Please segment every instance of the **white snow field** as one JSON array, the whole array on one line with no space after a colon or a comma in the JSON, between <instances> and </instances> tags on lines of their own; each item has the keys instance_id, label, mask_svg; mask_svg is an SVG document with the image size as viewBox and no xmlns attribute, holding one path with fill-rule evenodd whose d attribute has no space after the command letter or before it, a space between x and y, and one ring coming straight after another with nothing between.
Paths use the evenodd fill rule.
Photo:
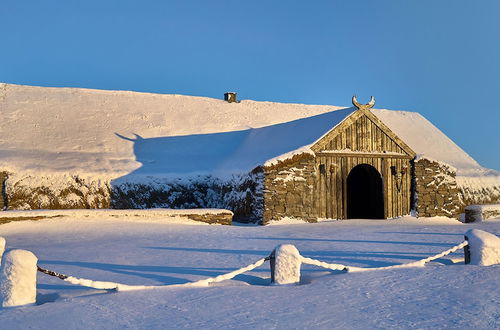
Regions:
<instances>
[{"instance_id":1,"label":"white snow field","mask_svg":"<svg viewBox=\"0 0 500 330\"><path fill-rule=\"evenodd\" d=\"M38 305L0 309L0 329L7 329L246 329L392 329L498 329L500 325L500 265L485 266L463 265L463 249L421 267L345 273L302 264L300 285L270 286L269 263L230 280L203 287L168 287L149 290L118 292L93 289L69 284L57 278L38 273ZM19 221L0 225L0 236L6 237L7 249L23 249L33 251L42 267L76 277L134 285L162 285L181 284L227 273L250 264L266 256L279 244L294 244L302 256L327 262L359 267L381 267L416 261L441 252L462 242L464 233L471 229L481 229L496 235L500 235L500 219L465 224L445 218L419 219L325 221L313 225L289 221L269 226L231 226L207 225L186 221L171 222L160 217L104 217L98 213L82 215L75 211L69 216L36 221Z\"/></svg>"}]
</instances>

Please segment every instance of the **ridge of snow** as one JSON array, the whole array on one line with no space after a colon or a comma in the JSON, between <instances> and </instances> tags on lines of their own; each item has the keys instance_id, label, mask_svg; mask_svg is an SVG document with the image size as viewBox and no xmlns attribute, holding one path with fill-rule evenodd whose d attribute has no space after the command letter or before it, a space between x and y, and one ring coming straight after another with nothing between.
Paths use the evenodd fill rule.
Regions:
<instances>
[{"instance_id":1,"label":"ridge of snow","mask_svg":"<svg viewBox=\"0 0 500 330\"><path fill-rule=\"evenodd\" d=\"M312 144L310 144L291 151L278 156L270 159L265 162L264 165L266 167L272 166L284 161L288 159L290 159L297 155L305 154L309 154L314 155L314 153L311 149Z\"/></svg>"},{"instance_id":2,"label":"ridge of snow","mask_svg":"<svg viewBox=\"0 0 500 330\"><path fill-rule=\"evenodd\" d=\"M3 161L0 170L20 174L54 175L74 175L94 177L108 181L121 177L168 176L181 176L194 173L224 176L250 171L257 166L281 161L300 153L311 152L308 148L349 116L356 109L322 105L291 104L245 100L235 103L205 97L69 88L35 87L1 83L0 88L0 149L0 156ZM500 172L483 168L437 128L418 113L386 110L370 110L417 153L425 157L438 160L457 168L457 176L500 176Z\"/></svg>"}]
</instances>

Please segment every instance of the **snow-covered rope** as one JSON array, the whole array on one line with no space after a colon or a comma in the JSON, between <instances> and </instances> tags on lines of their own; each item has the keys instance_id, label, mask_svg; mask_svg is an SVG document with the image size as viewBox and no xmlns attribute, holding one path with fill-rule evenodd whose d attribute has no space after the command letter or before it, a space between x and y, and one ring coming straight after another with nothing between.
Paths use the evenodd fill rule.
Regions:
<instances>
[{"instance_id":1,"label":"snow-covered rope","mask_svg":"<svg viewBox=\"0 0 500 330\"><path fill-rule=\"evenodd\" d=\"M381 267L369 268L355 267L351 266L347 266L339 264L331 264L327 263L317 260L309 258L302 257L302 262L308 264L314 265L328 269L335 270L345 270L349 272L356 272L377 270L390 269L404 268L413 267L422 267L427 263L434 260L441 258L463 248L468 245L468 241L465 241L447 250L433 256L420 260L408 263L397 265Z\"/></svg>"},{"instance_id":2,"label":"snow-covered rope","mask_svg":"<svg viewBox=\"0 0 500 330\"><path fill-rule=\"evenodd\" d=\"M252 270L256 268L261 266L266 261L270 259L268 258L262 258L256 262L247 266L226 274L216 276L216 277L209 278L202 280L197 281L184 284L182 285L185 286L206 286L212 283L220 282L222 281L231 279L238 275Z\"/></svg>"},{"instance_id":3,"label":"snow-covered rope","mask_svg":"<svg viewBox=\"0 0 500 330\"><path fill-rule=\"evenodd\" d=\"M269 259L268 257L260 259L254 263L226 274L218 275L218 276L201 280L182 284L168 285L147 286L139 285L128 285L119 283L102 281L95 281L87 279L74 277L51 271L42 268L38 266L39 271L52 276L55 276L69 283L103 290L109 290L126 291L152 289L170 287L183 287L204 286L208 286L209 284L231 279L238 275L252 270L260 266Z\"/></svg>"},{"instance_id":4,"label":"snow-covered rope","mask_svg":"<svg viewBox=\"0 0 500 330\"><path fill-rule=\"evenodd\" d=\"M141 285L129 285L113 282L97 281L69 276L42 268L38 265L38 271L42 272L49 275L57 277L69 283L98 289L124 291L151 289L170 287L197 287L208 286L209 284L231 279L238 275L252 270L260 266L266 261L270 259L270 256L259 260L254 263L231 272L202 280L182 284L170 285L145 286ZM433 256L420 260L404 264L383 267L367 268L356 267L339 264L332 264L317 260L301 256L301 262L307 264L313 265L332 270L355 272L413 267L421 267L429 262L443 257L463 248L468 245L468 241L465 241L447 250Z\"/></svg>"},{"instance_id":5,"label":"snow-covered rope","mask_svg":"<svg viewBox=\"0 0 500 330\"><path fill-rule=\"evenodd\" d=\"M439 254L429 257L425 259L421 260L421 262L425 264L426 263L443 257L457 251L458 250L463 248L469 244L470 243L466 240L461 243Z\"/></svg>"},{"instance_id":6,"label":"snow-covered rope","mask_svg":"<svg viewBox=\"0 0 500 330\"><path fill-rule=\"evenodd\" d=\"M303 263L317 266L328 269L335 270L339 270L343 271L348 269L348 266L347 266L340 264L332 264L313 259L301 256L303 257L301 259L302 263Z\"/></svg>"}]
</instances>

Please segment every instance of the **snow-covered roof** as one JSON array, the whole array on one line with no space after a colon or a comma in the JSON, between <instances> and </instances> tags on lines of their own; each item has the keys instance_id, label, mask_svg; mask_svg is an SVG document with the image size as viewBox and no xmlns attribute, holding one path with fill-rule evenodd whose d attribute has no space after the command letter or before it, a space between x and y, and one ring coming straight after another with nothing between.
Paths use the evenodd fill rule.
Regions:
<instances>
[{"instance_id":1,"label":"snow-covered roof","mask_svg":"<svg viewBox=\"0 0 500 330\"><path fill-rule=\"evenodd\" d=\"M203 97L142 93L123 91L109 91L69 88L53 88L0 84L0 156L2 163L0 170L100 174L116 177L128 174L147 175L179 175L197 173L225 174L248 171L270 159L295 152L307 152L306 148L352 113L356 109L322 105L291 104L243 100L239 103L228 103L222 100ZM434 126L417 113L383 110L371 110L379 118L417 153L446 162L459 169L483 169L475 161Z\"/></svg>"},{"instance_id":2,"label":"snow-covered roof","mask_svg":"<svg viewBox=\"0 0 500 330\"><path fill-rule=\"evenodd\" d=\"M414 150L417 154L417 158L422 157L443 162L456 168L459 174L464 175L484 174L485 170L470 156L435 126L420 114L415 112L398 111L388 110L373 110L372 112L380 119L398 136Z\"/></svg>"}]
</instances>

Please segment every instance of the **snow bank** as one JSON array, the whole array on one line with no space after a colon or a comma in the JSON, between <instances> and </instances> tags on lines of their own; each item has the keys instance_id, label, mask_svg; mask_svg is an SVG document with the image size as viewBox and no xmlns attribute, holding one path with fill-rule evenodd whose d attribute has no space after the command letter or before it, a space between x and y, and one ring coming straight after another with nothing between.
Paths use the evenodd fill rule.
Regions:
<instances>
[{"instance_id":1,"label":"snow bank","mask_svg":"<svg viewBox=\"0 0 500 330\"><path fill-rule=\"evenodd\" d=\"M480 230L476 229L472 229L464 233L469 242L470 258L470 263L474 265L478 265L487 266L491 265L500 264L500 238L493 234Z\"/></svg>"},{"instance_id":2,"label":"snow bank","mask_svg":"<svg viewBox=\"0 0 500 330\"><path fill-rule=\"evenodd\" d=\"M295 246L290 244L284 244L277 246L274 250L274 266L272 266L272 282L277 285L290 284L296 284L300 282L300 270L302 258L299 252Z\"/></svg>"},{"instance_id":3,"label":"snow bank","mask_svg":"<svg viewBox=\"0 0 500 330\"><path fill-rule=\"evenodd\" d=\"M32 304L36 302L37 258L32 252L24 250L11 250L4 255L0 275L0 298L3 307L11 307Z\"/></svg>"},{"instance_id":4,"label":"snow bank","mask_svg":"<svg viewBox=\"0 0 500 330\"><path fill-rule=\"evenodd\" d=\"M0 219L5 218L12 220L21 219L26 220L45 219L65 217L66 218L85 218L91 220L105 221L120 218L132 222L163 223L178 223L194 225L211 224L221 224L230 225L233 215L232 211L225 209L129 209L125 210L107 209L98 209L94 210L84 209L76 209L74 210L43 210L21 211L10 211L0 212Z\"/></svg>"},{"instance_id":5,"label":"snow bank","mask_svg":"<svg viewBox=\"0 0 500 330\"><path fill-rule=\"evenodd\" d=\"M283 217L279 220L273 220L266 224L268 226L272 226L291 225L304 224L308 223L308 222L302 219L291 217ZM330 220L332 219L327 219Z\"/></svg>"}]
</instances>

